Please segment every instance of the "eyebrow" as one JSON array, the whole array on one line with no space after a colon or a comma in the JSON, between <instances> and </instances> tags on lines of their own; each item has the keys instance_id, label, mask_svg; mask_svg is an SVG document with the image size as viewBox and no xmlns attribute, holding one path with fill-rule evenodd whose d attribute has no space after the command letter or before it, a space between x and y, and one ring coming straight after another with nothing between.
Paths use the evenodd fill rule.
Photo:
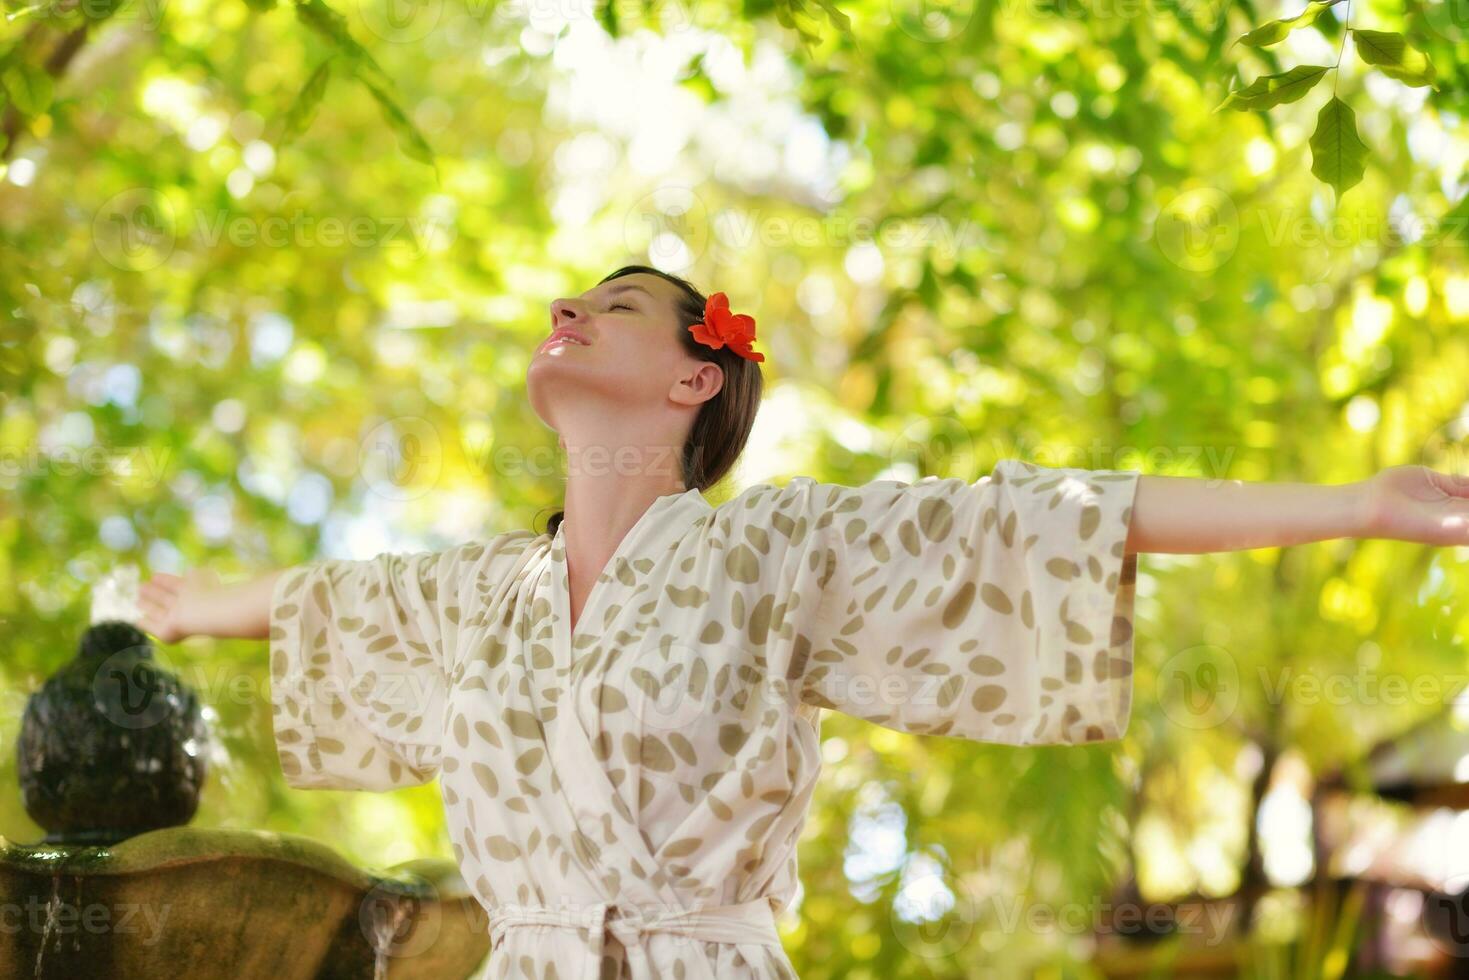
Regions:
<instances>
[{"instance_id":1,"label":"eyebrow","mask_svg":"<svg viewBox=\"0 0 1469 980\"><path fill-rule=\"evenodd\" d=\"M645 288L637 284L621 284L612 287L607 291L611 295L615 295L619 293L630 291L636 291L641 292L651 300L656 301L656 298Z\"/></svg>"}]
</instances>

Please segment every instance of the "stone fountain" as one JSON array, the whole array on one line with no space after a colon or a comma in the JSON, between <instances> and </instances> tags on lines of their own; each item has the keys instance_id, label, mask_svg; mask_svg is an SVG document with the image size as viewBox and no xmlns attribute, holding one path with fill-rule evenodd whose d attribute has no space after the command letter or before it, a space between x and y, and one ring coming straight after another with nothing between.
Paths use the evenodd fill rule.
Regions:
<instances>
[{"instance_id":1,"label":"stone fountain","mask_svg":"<svg viewBox=\"0 0 1469 980\"><path fill-rule=\"evenodd\" d=\"M306 837L274 832L189 827L207 774L209 733L195 692L155 662L150 640L102 600L74 658L51 676L27 703L17 747L19 781L27 813L47 834L28 845L0 839L0 977L39 980L120 980L186 977L195 980L346 980L350 978L459 980L475 975L489 951L488 920L449 859L414 860L380 871L358 869L329 847Z\"/></svg>"}]
</instances>

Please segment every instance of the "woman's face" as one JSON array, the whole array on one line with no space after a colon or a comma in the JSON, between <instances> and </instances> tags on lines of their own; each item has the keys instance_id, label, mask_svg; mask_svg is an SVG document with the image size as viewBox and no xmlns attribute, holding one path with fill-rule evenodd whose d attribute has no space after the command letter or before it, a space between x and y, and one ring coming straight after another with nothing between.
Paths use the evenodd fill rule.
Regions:
<instances>
[{"instance_id":1,"label":"woman's face","mask_svg":"<svg viewBox=\"0 0 1469 980\"><path fill-rule=\"evenodd\" d=\"M600 284L577 297L558 299L550 305L550 328L534 353L527 371L527 389L533 410L549 426L560 431L557 418L563 408L577 415L591 407L595 416L630 416L666 406L697 405L717 392L722 375L716 365L688 355L676 333L685 328L677 309L680 289L661 277L635 272ZM558 331L572 334L570 339L560 340Z\"/></svg>"}]
</instances>

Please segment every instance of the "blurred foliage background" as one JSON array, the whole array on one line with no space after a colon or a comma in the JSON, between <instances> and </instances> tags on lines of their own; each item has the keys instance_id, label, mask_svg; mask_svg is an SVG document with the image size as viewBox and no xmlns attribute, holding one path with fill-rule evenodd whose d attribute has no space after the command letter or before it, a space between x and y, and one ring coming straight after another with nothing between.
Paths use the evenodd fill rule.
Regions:
<instances>
[{"instance_id":1,"label":"blurred foliage background","mask_svg":"<svg viewBox=\"0 0 1469 980\"><path fill-rule=\"evenodd\" d=\"M683 274L758 317L768 397L740 470L711 499L801 473L836 482L985 475L997 459L1224 479L1348 482L1405 461L1461 472L1469 378L1465 99L1469 25L1450 3L1345 0L1269 47L1230 42L1300 7L1217 0L916 0L692 2L289 0L8 0L0 35L0 608L5 746L31 689L73 654L99 577L130 562L148 574L209 564L228 580L300 561L440 547L544 521L560 500L556 444L522 397L526 361L548 328L548 304L635 260ZM900 735L833 714L825 726L826 777L802 849L804 887L782 930L802 977L1090 976L1093 930L1016 926L1015 904L1093 908L1128 887L1149 901L1233 895L1249 883L1280 899L1317 872L1297 810L1264 807L1280 758L1325 770L1442 706L1465 673L1464 550L1345 539L1295 548L1140 560L1133 719L1124 740L1100 745L1024 749ZM385 794L288 791L273 750L263 643L192 640L158 653L210 703L217 745L197 826L270 828L322 838L362 865L450 854L436 785ZM1368 151L1363 179L1342 193L1314 175L1310 139L1330 87L1352 110ZM1168 677L1201 650L1235 670L1237 701L1206 724L1191 724ZM1368 71L1342 33L1350 25L1401 33L1437 67L1434 86ZM1259 76L1311 64L1337 66L1314 92L1261 111L1213 111ZM1301 696L1292 679L1390 674L1438 682L1408 699ZM40 835L20 809L12 753L0 757L0 834L26 842ZM1282 944L1304 932L1306 919L1281 900L1272 934Z\"/></svg>"}]
</instances>

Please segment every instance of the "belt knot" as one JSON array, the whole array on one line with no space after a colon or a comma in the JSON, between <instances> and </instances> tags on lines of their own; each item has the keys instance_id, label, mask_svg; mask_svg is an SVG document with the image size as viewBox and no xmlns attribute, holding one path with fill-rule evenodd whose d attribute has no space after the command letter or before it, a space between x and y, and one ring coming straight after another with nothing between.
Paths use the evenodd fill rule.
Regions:
<instances>
[{"instance_id":1,"label":"belt knot","mask_svg":"<svg viewBox=\"0 0 1469 980\"><path fill-rule=\"evenodd\" d=\"M760 898L741 904L690 909L602 902L580 905L564 901L560 907L501 905L489 913L493 948L510 929L522 927L546 927L589 932L585 975L593 980L600 974L600 962L606 935L614 937L634 960L645 960L644 939L651 934L678 934L694 941L781 946L774 922L774 910L768 899Z\"/></svg>"}]
</instances>

